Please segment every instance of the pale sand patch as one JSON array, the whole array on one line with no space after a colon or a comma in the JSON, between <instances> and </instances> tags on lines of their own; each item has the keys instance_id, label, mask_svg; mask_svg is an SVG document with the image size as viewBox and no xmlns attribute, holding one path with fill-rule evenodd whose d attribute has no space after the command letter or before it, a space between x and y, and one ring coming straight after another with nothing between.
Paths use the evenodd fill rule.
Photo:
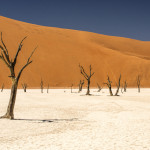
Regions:
<instances>
[{"instance_id":1,"label":"pale sand patch","mask_svg":"<svg viewBox=\"0 0 150 150\"><path fill-rule=\"evenodd\" d=\"M22 90L18 90L18 92L15 110L15 116L16 120L0 120L0 149L5 150L28 150L30 149L35 150L39 149L44 150L150 150L150 89L141 89L141 93L137 93L137 89L128 89L127 93L124 93L117 97L112 97L108 96L108 90L104 89L98 94L94 88L92 91L93 96L84 96L85 90L81 93L70 93L70 90L58 89L56 90L50 89L49 94L45 93L41 94L39 90L28 90L25 94ZM9 97L10 90L4 90L4 92L0 94L0 116L5 113ZM77 92L77 89L72 91Z\"/></svg>"}]
</instances>

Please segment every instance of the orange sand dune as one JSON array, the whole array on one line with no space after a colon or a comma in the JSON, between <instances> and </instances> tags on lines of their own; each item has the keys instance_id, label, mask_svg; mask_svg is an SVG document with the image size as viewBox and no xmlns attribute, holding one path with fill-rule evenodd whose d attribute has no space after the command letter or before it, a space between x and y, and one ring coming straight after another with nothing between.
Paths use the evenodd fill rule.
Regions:
<instances>
[{"instance_id":1,"label":"orange sand dune","mask_svg":"<svg viewBox=\"0 0 150 150\"><path fill-rule=\"evenodd\" d=\"M146 42L125 38L119 37L109 36L88 32L65 29L58 28L52 27L46 27L22 22L10 19L0 16L0 32L3 32L3 38L8 49L10 53L11 57L14 57L16 51L19 43L23 37L28 36L28 38L24 41L24 45L22 50L19 56L18 63L16 67L16 72L18 72L18 69L25 64L28 57L33 49L38 45L38 48L34 54L33 59L33 63L24 71L20 80L19 87L23 83L27 83L30 88L38 88L40 85L40 81L42 77L45 87L49 83L51 87L68 87L73 83L76 87L78 84L80 79L84 79L80 73L79 68L79 63L84 66L87 71L89 71L89 65L91 64L95 73L93 77L91 82L92 86L96 86L98 82L101 86L105 82L108 74L115 85L117 80L120 73L122 74L122 81L127 80L129 86L136 86L136 77L138 74L142 76L141 85L144 87L150 87L150 42ZM4 82L6 87L10 87L11 83L10 79L8 78L9 74L9 70L1 60L0 63L0 87Z\"/></svg>"}]
</instances>

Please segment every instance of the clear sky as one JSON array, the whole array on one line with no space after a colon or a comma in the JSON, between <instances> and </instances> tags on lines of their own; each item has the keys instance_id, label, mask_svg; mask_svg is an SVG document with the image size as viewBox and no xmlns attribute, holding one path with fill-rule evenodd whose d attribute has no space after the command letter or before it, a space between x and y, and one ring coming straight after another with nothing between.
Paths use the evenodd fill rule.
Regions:
<instances>
[{"instance_id":1,"label":"clear sky","mask_svg":"<svg viewBox=\"0 0 150 150\"><path fill-rule=\"evenodd\" d=\"M64 28L79 30L88 31L108 35L118 36L131 38L146 41L150 41L150 0L0 0L0 15L10 18L30 23L48 26Z\"/></svg>"}]
</instances>

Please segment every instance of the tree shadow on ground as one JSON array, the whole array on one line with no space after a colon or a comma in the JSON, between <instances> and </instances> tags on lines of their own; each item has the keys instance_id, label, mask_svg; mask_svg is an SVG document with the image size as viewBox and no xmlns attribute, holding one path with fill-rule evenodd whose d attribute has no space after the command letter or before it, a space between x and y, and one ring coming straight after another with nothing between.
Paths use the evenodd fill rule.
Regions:
<instances>
[{"instance_id":1,"label":"tree shadow on ground","mask_svg":"<svg viewBox=\"0 0 150 150\"><path fill-rule=\"evenodd\" d=\"M49 122L47 123L57 122L66 121L64 122L72 121L76 121L79 119L77 118L72 118L70 119L13 119L15 122L15 120L22 121L29 121L33 122L42 123Z\"/></svg>"},{"instance_id":2,"label":"tree shadow on ground","mask_svg":"<svg viewBox=\"0 0 150 150\"><path fill-rule=\"evenodd\" d=\"M89 94L90 95L83 94L79 96L88 96L86 97L91 96L103 96L101 95Z\"/></svg>"}]
</instances>

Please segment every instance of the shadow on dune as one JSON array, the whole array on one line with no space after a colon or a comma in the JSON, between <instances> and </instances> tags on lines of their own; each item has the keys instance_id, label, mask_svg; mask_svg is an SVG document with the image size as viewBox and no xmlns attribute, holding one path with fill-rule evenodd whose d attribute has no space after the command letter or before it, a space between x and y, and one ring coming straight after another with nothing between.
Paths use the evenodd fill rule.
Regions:
<instances>
[{"instance_id":1,"label":"shadow on dune","mask_svg":"<svg viewBox=\"0 0 150 150\"><path fill-rule=\"evenodd\" d=\"M24 121L28 121L40 123L49 122L56 122L65 121L65 122L72 121L76 121L79 119L77 118L73 118L69 119L12 119L15 120Z\"/></svg>"}]
</instances>

